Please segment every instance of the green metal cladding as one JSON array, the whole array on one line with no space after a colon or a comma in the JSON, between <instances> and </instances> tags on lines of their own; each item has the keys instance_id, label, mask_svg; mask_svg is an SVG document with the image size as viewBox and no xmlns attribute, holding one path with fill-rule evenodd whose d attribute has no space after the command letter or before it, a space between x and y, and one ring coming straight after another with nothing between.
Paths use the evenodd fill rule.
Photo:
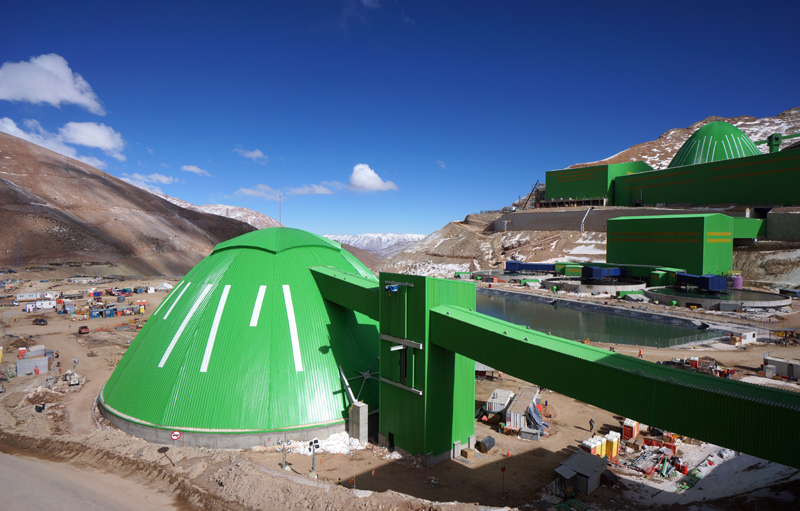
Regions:
<instances>
[{"instance_id":1,"label":"green metal cladding","mask_svg":"<svg viewBox=\"0 0 800 511\"><path fill-rule=\"evenodd\" d=\"M551 199L567 198L580 199L608 198L612 205L614 201L614 179L625 175L654 170L644 162L637 161L572 169L554 170L546 173L546 198Z\"/></svg>"},{"instance_id":2,"label":"green metal cladding","mask_svg":"<svg viewBox=\"0 0 800 511\"><path fill-rule=\"evenodd\" d=\"M749 218L735 217L734 216L733 221L734 238L749 239L766 236L766 230L767 224L766 220Z\"/></svg>"},{"instance_id":3,"label":"green metal cladding","mask_svg":"<svg viewBox=\"0 0 800 511\"><path fill-rule=\"evenodd\" d=\"M698 214L696 215L677 215L622 217L609 220L607 224L607 262L615 264L649 265L670 266L680 268L691 274L724 274L732 271L733 218L720 214Z\"/></svg>"},{"instance_id":4,"label":"green metal cladding","mask_svg":"<svg viewBox=\"0 0 800 511\"><path fill-rule=\"evenodd\" d=\"M437 456L450 451L456 441L466 445L474 432L474 360L432 344L429 334L429 314L431 309L442 304L458 305L475 310L476 299L474 283L397 274L381 273L381 367L379 432L387 438L392 438L395 445L410 453ZM405 339L422 345L422 349L391 350L396 344L391 338ZM396 292L385 292L387 282L401 282ZM401 363L401 357L405 357L405 364Z\"/></svg>"},{"instance_id":5,"label":"green metal cladding","mask_svg":"<svg viewBox=\"0 0 800 511\"><path fill-rule=\"evenodd\" d=\"M800 151L781 152L660 170L633 175L621 176L615 180L615 206L630 206L640 197L645 205L658 203L692 205L737 204L800 205Z\"/></svg>"},{"instance_id":6,"label":"green metal cladding","mask_svg":"<svg viewBox=\"0 0 800 511\"><path fill-rule=\"evenodd\" d=\"M705 125L696 131L683 145L675 155L668 168L681 167L685 166L751 156L761 155L760 151L749 137L736 127L726 122L715 121Z\"/></svg>"},{"instance_id":7,"label":"green metal cladding","mask_svg":"<svg viewBox=\"0 0 800 511\"><path fill-rule=\"evenodd\" d=\"M270 432L314 427L344 422L349 405L339 377L338 365L350 379L362 371L377 371L378 323L362 314L323 299L310 267L325 267L350 274L366 293L366 281L378 285L375 276L336 242L301 230L278 227L255 231L220 244L172 290L140 332L101 392L101 402L108 411L133 422L160 428L216 433ZM361 397L373 410L378 408L378 385L373 378L364 384ZM362 385L351 382L357 393Z\"/></svg>"}]
</instances>

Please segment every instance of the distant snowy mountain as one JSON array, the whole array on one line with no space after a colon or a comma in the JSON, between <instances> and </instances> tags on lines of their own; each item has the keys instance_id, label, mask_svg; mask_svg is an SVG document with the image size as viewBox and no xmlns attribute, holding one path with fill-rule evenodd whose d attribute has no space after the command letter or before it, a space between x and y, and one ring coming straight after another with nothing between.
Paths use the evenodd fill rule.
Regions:
<instances>
[{"instance_id":1,"label":"distant snowy mountain","mask_svg":"<svg viewBox=\"0 0 800 511\"><path fill-rule=\"evenodd\" d=\"M188 209L216 215L241 221L249 224L258 229L280 226L281 224L276 220L266 215L246 208L216 204L210 204L198 206L179 199L155 192L151 193L178 206Z\"/></svg>"},{"instance_id":2,"label":"distant snowy mountain","mask_svg":"<svg viewBox=\"0 0 800 511\"><path fill-rule=\"evenodd\" d=\"M370 233L372 234L350 235L326 235L324 236L335 241L353 246L370 252L382 259L388 259L401 252L410 246L424 239L426 235L415 234L377 233Z\"/></svg>"}]
</instances>

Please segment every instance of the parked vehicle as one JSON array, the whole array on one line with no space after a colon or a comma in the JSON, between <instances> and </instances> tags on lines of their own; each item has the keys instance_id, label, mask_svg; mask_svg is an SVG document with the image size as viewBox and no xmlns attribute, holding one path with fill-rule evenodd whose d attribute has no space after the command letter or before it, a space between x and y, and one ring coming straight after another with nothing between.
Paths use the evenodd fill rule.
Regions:
<instances>
[{"instance_id":1,"label":"parked vehicle","mask_svg":"<svg viewBox=\"0 0 800 511\"><path fill-rule=\"evenodd\" d=\"M81 326L80 328L79 326L78 333L81 334L88 334L89 332L89 327L87 326Z\"/></svg>"},{"instance_id":2,"label":"parked vehicle","mask_svg":"<svg viewBox=\"0 0 800 511\"><path fill-rule=\"evenodd\" d=\"M36 325L46 325L48 324L47 320L46 320L42 318L36 318L33 320L33 324Z\"/></svg>"}]
</instances>

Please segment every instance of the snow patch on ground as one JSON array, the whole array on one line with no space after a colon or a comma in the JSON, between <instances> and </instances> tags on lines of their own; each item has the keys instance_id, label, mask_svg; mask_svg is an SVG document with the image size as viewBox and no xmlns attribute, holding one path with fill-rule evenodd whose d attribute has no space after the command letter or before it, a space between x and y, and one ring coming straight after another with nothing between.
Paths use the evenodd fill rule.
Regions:
<instances>
[{"instance_id":1,"label":"snow patch on ground","mask_svg":"<svg viewBox=\"0 0 800 511\"><path fill-rule=\"evenodd\" d=\"M352 451L365 449L365 447L356 439L349 436L347 432L341 432L332 435L326 439L319 441L319 447L316 452L325 452L335 454L348 454ZM312 455L312 450L308 442L299 442L296 448L293 441L292 449L290 448L291 452L308 455Z\"/></svg>"},{"instance_id":2,"label":"snow patch on ground","mask_svg":"<svg viewBox=\"0 0 800 511\"><path fill-rule=\"evenodd\" d=\"M685 504L737 495L782 482L800 479L800 472L796 469L744 454L728 450L712 444L690 445L681 443L678 447L679 455L692 469L701 463L700 471L704 476L694 487L680 493L674 493L681 478L674 477L667 481L660 479L646 480L637 473L627 470L617 471L618 475L624 479L629 489L625 491L625 496L631 500L641 503L658 505ZM713 462L713 466L703 462L708 458Z\"/></svg>"},{"instance_id":3,"label":"snow patch on ground","mask_svg":"<svg viewBox=\"0 0 800 511\"><path fill-rule=\"evenodd\" d=\"M598 254L606 255L606 249L600 249L596 248L594 244L586 246L579 246L568 251L569 254Z\"/></svg>"},{"instance_id":4,"label":"snow patch on ground","mask_svg":"<svg viewBox=\"0 0 800 511\"><path fill-rule=\"evenodd\" d=\"M429 261L413 262L409 261L410 264L404 273L415 275L419 275L433 277L452 277L456 272L463 271L469 271L469 263L434 263Z\"/></svg>"},{"instance_id":5,"label":"snow patch on ground","mask_svg":"<svg viewBox=\"0 0 800 511\"><path fill-rule=\"evenodd\" d=\"M764 386L781 387L787 387L792 389L796 391L800 389L800 387L797 383L789 381L781 380L775 380L768 378L756 376L746 376L742 378L741 377L740 381Z\"/></svg>"}]
</instances>

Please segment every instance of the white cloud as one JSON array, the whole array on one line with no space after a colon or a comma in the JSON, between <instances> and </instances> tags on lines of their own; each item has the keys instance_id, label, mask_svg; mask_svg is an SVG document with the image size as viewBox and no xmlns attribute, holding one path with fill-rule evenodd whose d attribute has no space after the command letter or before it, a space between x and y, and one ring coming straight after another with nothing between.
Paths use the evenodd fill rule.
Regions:
<instances>
[{"instance_id":1,"label":"white cloud","mask_svg":"<svg viewBox=\"0 0 800 511\"><path fill-rule=\"evenodd\" d=\"M377 174L377 173L366 164L356 164L350 177L350 187L355 190L368 192L373 191L399 190L396 184L390 181L383 181Z\"/></svg>"},{"instance_id":2,"label":"white cloud","mask_svg":"<svg viewBox=\"0 0 800 511\"><path fill-rule=\"evenodd\" d=\"M240 148L235 148L234 151L239 154L246 158L251 159L255 162L263 165L267 163L268 157L262 153L258 148L252 151L247 151Z\"/></svg>"},{"instance_id":3,"label":"white cloud","mask_svg":"<svg viewBox=\"0 0 800 511\"><path fill-rule=\"evenodd\" d=\"M311 185L306 185L302 187L298 188L289 188L286 195L296 195L319 194L333 194L333 191L329 187L324 184L315 184Z\"/></svg>"},{"instance_id":4,"label":"white cloud","mask_svg":"<svg viewBox=\"0 0 800 511\"><path fill-rule=\"evenodd\" d=\"M108 155L120 161L125 161L126 157L121 152L125 144L122 135L103 123L81 122L70 122L59 129L59 135L62 140L67 143L81 145L100 149Z\"/></svg>"},{"instance_id":5,"label":"white cloud","mask_svg":"<svg viewBox=\"0 0 800 511\"><path fill-rule=\"evenodd\" d=\"M136 173L131 175L123 174L123 176L142 181L148 183L171 184L175 183L179 181L177 178L156 173L145 175Z\"/></svg>"},{"instance_id":6,"label":"white cloud","mask_svg":"<svg viewBox=\"0 0 800 511\"><path fill-rule=\"evenodd\" d=\"M412 27L415 27L415 23L413 19L405 15L404 10L402 10L401 13L401 17L403 22L408 23L412 25Z\"/></svg>"},{"instance_id":7,"label":"white cloud","mask_svg":"<svg viewBox=\"0 0 800 511\"><path fill-rule=\"evenodd\" d=\"M149 191L153 191L164 194L160 188L154 184L171 184L179 182L177 178L156 173L147 175L146 175L136 173L131 175L123 174L122 180L141 188L145 189Z\"/></svg>"},{"instance_id":8,"label":"white cloud","mask_svg":"<svg viewBox=\"0 0 800 511\"><path fill-rule=\"evenodd\" d=\"M443 163L443 161L437 161L437 162L443 170L444 169L446 168L444 161Z\"/></svg>"},{"instance_id":9,"label":"white cloud","mask_svg":"<svg viewBox=\"0 0 800 511\"><path fill-rule=\"evenodd\" d=\"M207 171L199 168L199 167L192 165L185 165L181 167L181 170L194 173L195 174L202 176L211 177L211 174Z\"/></svg>"},{"instance_id":10,"label":"white cloud","mask_svg":"<svg viewBox=\"0 0 800 511\"><path fill-rule=\"evenodd\" d=\"M154 154L154 152L151 148L147 147L146 146L146 150L152 155Z\"/></svg>"},{"instance_id":11,"label":"white cloud","mask_svg":"<svg viewBox=\"0 0 800 511\"><path fill-rule=\"evenodd\" d=\"M66 144L61 134L51 133L44 129L37 120L28 120L22 121L28 132L18 126L11 118L0 118L0 131L4 132L63 155L72 158L76 159L100 169L105 169L107 165L104 161L92 156L83 155L79 155L75 148Z\"/></svg>"},{"instance_id":12,"label":"white cloud","mask_svg":"<svg viewBox=\"0 0 800 511\"><path fill-rule=\"evenodd\" d=\"M255 188L251 189L241 188L234 193L237 195L241 195L261 197L266 200L278 200L281 194L280 190L275 190L268 186L263 184L258 184Z\"/></svg>"},{"instance_id":13,"label":"white cloud","mask_svg":"<svg viewBox=\"0 0 800 511\"><path fill-rule=\"evenodd\" d=\"M170 168L167 164L163 163L159 164L163 167L168 168Z\"/></svg>"},{"instance_id":14,"label":"white cloud","mask_svg":"<svg viewBox=\"0 0 800 511\"><path fill-rule=\"evenodd\" d=\"M5 62L0 69L0 100L21 101L36 104L48 103L59 108L62 103L78 105L97 115L105 115L105 111L98 98L86 80L71 70L66 59L56 54L47 54L31 58L29 62Z\"/></svg>"}]
</instances>

